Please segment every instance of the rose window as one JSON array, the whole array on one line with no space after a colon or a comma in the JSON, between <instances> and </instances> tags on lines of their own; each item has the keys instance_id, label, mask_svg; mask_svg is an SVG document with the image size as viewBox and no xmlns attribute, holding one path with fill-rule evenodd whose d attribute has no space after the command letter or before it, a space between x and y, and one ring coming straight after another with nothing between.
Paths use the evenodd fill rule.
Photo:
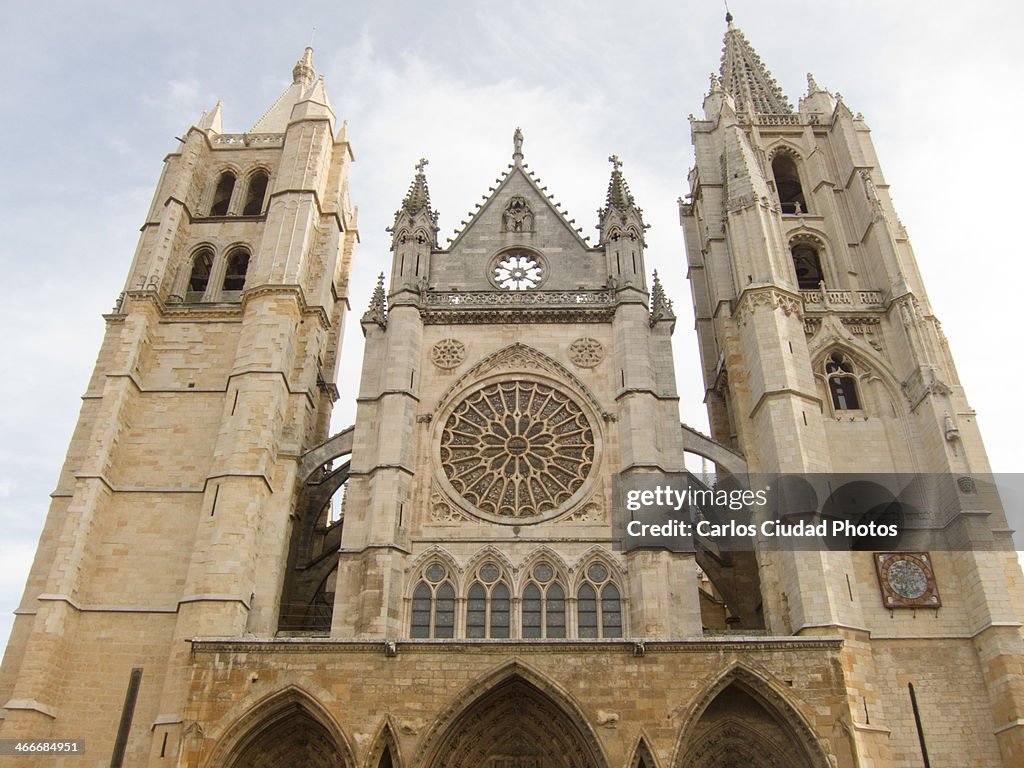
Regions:
<instances>
[{"instance_id":1,"label":"rose window","mask_svg":"<svg viewBox=\"0 0 1024 768\"><path fill-rule=\"evenodd\" d=\"M537 517L555 511L581 489L593 466L595 450L594 433L587 416L572 398L550 386L531 381L508 381L488 385L470 394L457 405L443 428L440 446L441 466L451 486L465 501L484 514L517 519Z\"/></svg>"},{"instance_id":2,"label":"rose window","mask_svg":"<svg viewBox=\"0 0 1024 768\"><path fill-rule=\"evenodd\" d=\"M543 267L537 258L526 254L511 254L503 257L498 260L494 269L494 279L498 286L507 290L525 290L537 287L542 279Z\"/></svg>"}]
</instances>

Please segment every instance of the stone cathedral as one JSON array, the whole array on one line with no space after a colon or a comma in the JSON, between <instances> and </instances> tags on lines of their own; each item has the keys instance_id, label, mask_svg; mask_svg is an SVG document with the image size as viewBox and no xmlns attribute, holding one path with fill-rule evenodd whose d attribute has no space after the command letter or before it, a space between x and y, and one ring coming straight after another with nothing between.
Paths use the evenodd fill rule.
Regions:
<instances>
[{"instance_id":1,"label":"stone cathedral","mask_svg":"<svg viewBox=\"0 0 1024 768\"><path fill-rule=\"evenodd\" d=\"M83 756L12 756L19 764L204 768L877 768L901 766L1019 766L1024 764L1023 581L998 499L974 481L990 471L979 432L861 117L812 79L795 110L730 18L720 68L690 129L697 159L679 207L706 392L712 436L680 425L672 354L673 305L645 264L645 219L615 155L592 241L584 238L529 166L518 129L485 200L446 247L440 247L425 160L419 163L392 225L392 261L360 319L366 347L354 425L332 436L330 423L358 224L346 181L353 151L306 49L285 92L246 134L224 133L219 102L167 158L121 297L112 311L0 672L0 738L85 741ZM719 479L751 473L929 473L955 479L930 511L959 546L911 552L876 549L723 551L707 540L689 549L617 546L613 478L684 471L686 453L705 458Z\"/></svg>"}]
</instances>

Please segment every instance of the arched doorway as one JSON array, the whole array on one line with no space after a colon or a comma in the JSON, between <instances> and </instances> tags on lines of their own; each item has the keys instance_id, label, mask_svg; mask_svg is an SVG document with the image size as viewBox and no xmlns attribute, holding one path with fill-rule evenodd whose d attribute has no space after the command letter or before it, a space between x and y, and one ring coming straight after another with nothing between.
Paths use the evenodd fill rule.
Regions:
<instances>
[{"instance_id":1,"label":"arched doorway","mask_svg":"<svg viewBox=\"0 0 1024 768\"><path fill-rule=\"evenodd\" d=\"M258 705L232 727L207 764L208 768L346 768L352 765L348 748L336 727L307 695L294 688L278 694Z\"/></svg>"},{"instance_id":2,"label":"arched doorway","mask_svg":"<svg viewBox=\"0 0 1024 768\"><path fill-rule=\"evenodd\" d=\"M491 688L461 710L447 727L422 764L431 768L559 768L603 768L604 764L596 739L579 717L558 705L552 697L522 677L514 675Z\"/></svg>"},{"instance_id":3,"label":"arched doorway","mask_svg":"<svg viewBox=\"0 0 1024 768\"><path fill-rule=\"evenodd\" d=\"M796 714L785 705L781 707L775 705L753 686L744 683L753 677L739 669L734 677L721 688L686 731L676 766L686 768L825 768L828 763L819 746ZM777 699L779 695L772 693L771 699Z\"/></svg>"}]
</instances>

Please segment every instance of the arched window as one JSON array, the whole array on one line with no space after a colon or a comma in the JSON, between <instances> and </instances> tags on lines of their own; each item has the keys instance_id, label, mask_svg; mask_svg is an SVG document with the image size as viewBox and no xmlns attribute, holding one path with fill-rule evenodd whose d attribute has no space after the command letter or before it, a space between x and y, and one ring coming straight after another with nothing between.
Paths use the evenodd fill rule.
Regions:
<instances>
[{"instance_id":1,"label":"arched window","mask_svg":"<svg viewBox=\"0 0 1024 768\"><path fill-rule=\"evenodd\" d=\"M495 563L487 562L480 567L477 573L477 579L470 588L467 596L466 633L467 638L508 638L510 634L510 593L506 584L501 580L501 569Z\"/></svg>"},{"instance_id":2,"label":"arched window","mask_svg":"<svg viewBox=\"0 0 1024 768\"><path fill-rule=\"evenodd\" d=\"M223 216L227 215L236 180L235 175L230 171L224 171L219 178L217 184L210 210L210 216Z\"/></svg>"},{"instance_id":3,"label":"arched window","mask_svg":"<svg viewBox=\"0 0 1024 768\"><path fill-rule=\"evenodd\" d=\"M187 301L201 301L209 283L213 260L213 253L210 249L204 248L199 251L193 256L187 291Z\"/></svg>"},{"instance_id":4,"label":"arched window","mask_svg":"<svg viewBox=\"0 0 1024 768\"><path fill-rule=\"evenodd\" d=\"M820 284L824 279L819 253L817 249L807 243L801 243L792 247L791 252L799 288L807 290L819 288Z\"/></svg>"},{"instance_id":5,"label":"arched window","mask_svg":"<svg viewBox=\"0 0 1024 768\"><path fill-rule=\"evenodd\" d=\"M256 216L261 214L268 183L268 176L266 172L262 171L256 171L249 179L246 200L243 210L243 215L250 216Z\"/></svg>"},{"instance_id":6,"label":"arched window","mask_svg":"<svg viewBox=\"0 0 1024 768\"><path fill-rule=\"evenodd\" d=\"M410 637L415 638L452 638L454 634L455 602L455 591L448 578L448 570L441 562L433 562L424 571L423 578L417 585L413 593L411 616Z\"/></svg>"},{"instance_id":7,"label":"arched window","mask_svg":"<svg viewBox=\"0 0 1024 768\"><path fill-rule=\"evenodd\" d=\"M531 572L531 580L524 589L522 605L522 638L566 638L565 592L562 586L555 578L555 572L550 564L543 562L534 566Z\"/></svg>"},{"instance_id":8,"label":"arched window","mask_svg":"<svg viewBox=\"0 0 1024 768\"><path fill-rule=\"evenodd\" d=\"M577 596L578 630L580 638L614 638L623 636L620 594L618 588L611 582L608 568L600 562L595 562L588 567L585 574L586 580L578 589Z\"/></svg>"},{"instance_id":9,"label":"arched window","mask_svg":"<svg viewBox=\"0 0 1024 768\"><path fill-rule=\"evenodd\" d=\"M222 287L222 290L226 292L230 291L237 292L241 291L244 287L250 256L247 250L240 248L231 252L228 258L227 265Z\"/></svg>"},{"instance_id":10,"label":"arched window","mask_svg":"<svg viewBox=\"0 0 1024 768\"><path fill-rule=\"evenodd\" d=\"M786 152L778 152L772 160L772 170L779 199L784 214L796 214L808 211L796 163L792 155Z\"/></svg>"},{"instance_id":11,"label":"arched window","mask_svg":"<svg viewBox=\"0 0 1024 768\"><path fill-rule=\"evenodd\" d=\"M833 352L826 361L825 371L834 409L838 411L845 410L860 410L854 367L842 352Z\"/></svg>"}]
</instances>

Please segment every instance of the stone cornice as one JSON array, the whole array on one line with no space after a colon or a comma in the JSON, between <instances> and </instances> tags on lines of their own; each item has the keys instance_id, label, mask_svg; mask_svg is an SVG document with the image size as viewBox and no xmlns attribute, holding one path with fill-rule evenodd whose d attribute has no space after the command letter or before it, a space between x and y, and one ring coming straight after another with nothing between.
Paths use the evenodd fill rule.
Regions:
<instances>
[{"instance_id":1,"label":"stone cornice","mask_svg":"<svg viewBox=\"0 0 1024 768\"><path fill-rule=\"evenodd\" d=\"M733 638L705 638L689 640L648 640L640 638L625 640L479 640L408 640L392 641L319 637L258 639L196 638L191 640L193 653L314 654L333 654L367 652L384 653L386 642L393 642L398 654L443 653L457 655L473 654L478 655L500 654L505 659L509 654L556 653L579 654L583 653L606 654L612 651L633 656L638 643L642 643L646 655L661 653L694 653L749 652L840 651L844 641L839 637L817 637L813 638L748 636Z\"/></svg>"}]
</instances>

